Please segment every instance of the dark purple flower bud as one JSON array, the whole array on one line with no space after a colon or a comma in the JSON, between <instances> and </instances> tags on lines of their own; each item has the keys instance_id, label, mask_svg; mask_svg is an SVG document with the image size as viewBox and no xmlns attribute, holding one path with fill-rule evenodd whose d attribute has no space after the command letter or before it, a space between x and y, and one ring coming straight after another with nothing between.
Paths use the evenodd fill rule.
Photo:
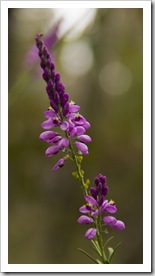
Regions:
<instances>
[{"instance_id":1,"label":"dark purple flower bud","mask_svg":"<svg viewBox=\"0 0 155 276\"><path fill-rule=\"evenodd\" d=\"M78 135L78 140L81 142L88 143L92 141L93 140L89 137L91 136L85 135L80 135L79 137Z\"/></svg>"},{"instance_id":2,"label":"dark purple flower bud","mask_svg":"<svg viewBox=\"0 0 155 276\"><path fill-rule=\"evenodd\" d=\"M47 74L43 73L42 76L45 81L48 82L49 78L48 78Z\"/></svg>"},{"instance_id":3,"label":"dark purple flower bud","mask_svg":"<svg viewBox=\"0 0 155 276\"><path fill-rule=\"evenodd\" d=\"M103 202L104 198L104 197L105 196L101 195L98 200L99 207L100 206L101 206Z\"/></svg>"},{"instance_id":4,"label":"dark purple flower bud","mask_svg":"<svg viewBox=\"0 0 155 276\"><path fill-rule=\"evenodd\" d=\"M98 191L102 191L102 183L100 181L97 188L98 188Z\"/></svg>"},{"instance_id":5,"label":"dark purple flower bud","mask_svg":"<svg viewBox=\"0 0 155 276\"><path fill-rule=\"evenodd\" d=\"M58 72L55 76L55 80L57 83L60 79L60 74Z\"/></svg>"},{"instance_id":6,"label":"dark purple flower bud","mask_svg":"<svg viewBox=\"0 0 155 276\"><path fill-rule=\"evenodd\" d=\"M65 162L65 158L62 158L54 165L53 170L54 172L58 170L59 168L63 167Z\"/></svg>"},{"instance_id":7,"label":"dark purple flower bud","mask_svg":"<svg viewBox=\"0 0 155 276\"><path fill-rule=\"evenodd\" d=\"M106 185L105 184L102 188L102 195L105 196L106 196L109 190L108 186Z\"/></svg>"},{"instance_id":8,"label":"dark purple flower bud","mask_svg":"<svg viewBox=\"0 0 155 276\"><path fill-rule=\"evenodd\" d=\"M61 102L62 106L66 106L64 105L68 102L69 96L66 92L65 95L64 93L62 99L61 97ZM68 108L69 110L69 107Z\"/></svg>"},{"instance_id":9,"label":"dark purple flower bud","mask_svg":"<svg viewBox=\"0 0 155 276\"><path fill-rule=\"evenodd\" d=\"M91 228L87 230L85 234L85 237L90 240L94 239L96 235L97 231L97 229L95 228Z\"/></svg>"},{"instance_id":10,"label":"dark purple flower bud","mask_svg":"<svg viewBox=\"0 0 155 276\"><path fill-rule=\"evenodd\" d=\"M90 206L85 205L81 207L80 207L79 211L82 213L89 213L92 209L92 207Z\"/></svg>"},{"instance_id":11,"label":"dark purple flower bud","mask_svg":"<svg viewBox=\"0 0 155 276\"><path fill-rule=\"evenodd\" d=\"M99 180L97 176L94 180L94 182L96 185L97 187L99 183Z\"/></svg>"},{"instance_id":12,"label":"dark purple flower bud","mask_svg":"<svg viewBox=\"0 0 155 276\"><path fill-rule=\"evenodd\" d=\"M59 141L59 145L58 143L60 149L62 149L68 147L69 143L69 142L68 138L63 138Z\"/></svg>"},{"instance_id":13,"label":"dark purple flower bud","mask_svg":"<svg viewBox=\"0 0 155 276\"><path fill-rule=\"evenodd\" d=\"M100 173L98 177L101 183L104 184L106 183L106 176L104 176L101 174Z\"/></svg>"},{"instance_id":14,"label":"dark purple flower bud","mask_svg":"<svg viewBox=\"0 0 155 276\"><path fill-rule=\"evenodd\" d=\"M75 145L82 154L87 155L88 153L88 147L84 144L80 142L77 142L76 140Z\"/></svg>"},{"instance_id":15,"label":"dark purple flower bud","mask_svg":"<svg viewBox=\"0 0 155 276\"><path fill-rule=\"evenodd\" d=\"M51 107L56 111L54 112L58 112L58 107L54 101L55 100L50 99L50 103Z\"/></svg>"},{"instance_id":16,"label":"dark purple flower bud","mask_svg":"<svg viewBox=\"0 0 155 276\"><path fill-rule=\"evenodd\" d=\"M93 197L93 198L97 199L97 192L95 188L94 187L90 187L90 189L89 189L91 194Z\"/></svg>"},{"instance_id":17,"label":"dark purple flower bud","mask_svg":"<svg viewBox=\"0 0 155 276\"><path fill-rule=\"evenodd\" d=\"M85 198L85 200L89 203L94 206L98 206L98 204L96 200L92 197L88 195L86 195Z\"/></svg>"},{"instance_id":18,"label":"dark purple flower bud","mask_svg":"<svg viewBox=\"0 0 155 276\"><path fill-rule=\"evenodd\" d=\"M49 129L54 127L56 125L53 123L53 119L49 118L48 120L44 121L41 125L42 128L45 129Z\"/></svg>"},{"instance_id":19,"label":"dark purple flower bud","mask_svg":"<svg viewBox=\"0 0 155 276\"><path fill-rule=\"evenodd\" d=\"M69 111L68 112L69 108L69 103L67 101L66 103L63 107L63 115L66 116L67 115Z\"/></svg>"},{"instance_id":20,"label":"dark purple flower bud","mask_svg":"<svg viewBox=\"0 0 155 276\"><path fill-rule=\"evenodd\" d=\"M54 100L57 106L59 104L60 100L60 98L58 92L55 91L54 94Z\"/></svg>"},{"instance_id":21,"label":"dark purple flower bud","mask_svg":"<svg viewBox=\"0 0 155 276\"><path fill-rule=\"evenodd\" d=\"M42 133L41 133L39 137L41 141L42 140L47 141L49 139L51 139L55 137L56 135L57 137L57 133L52 131L46 131Z\"/></svg>"},{"instance_id":22,"label":"dark purple flower bud","mask_svg":"<svg viewBox=\"0 0 155 276\"><path fill-rule=\"evenodd\" d=\"M83 215L79 217L78 222L78 223L83 224L89 224L93 222L93 219L84 215Z\"/></svg>"},{"instance_id":23,"label":"dark purple flower bud","mask_svg":"<svg viewBox=\"0 0 155 276\"><path fill-rule=\"evenodd\" d=\"M53 154L57 154L60 150L59 146L54 146L56 145L52 146L48 148L47 149L45 153L47 157L49 157L53 155Z\"/></svg>"},{"instance_id":24,"label":"dark purple flower bud","mask_svg":"<svg viewBox=\"0 0 155 276\"><path fill-rule=\"evenodd\" d=\"M55 68L55 67L54 63L51 63L50 69L53 71Z\"/></svg>"}]
</instances>

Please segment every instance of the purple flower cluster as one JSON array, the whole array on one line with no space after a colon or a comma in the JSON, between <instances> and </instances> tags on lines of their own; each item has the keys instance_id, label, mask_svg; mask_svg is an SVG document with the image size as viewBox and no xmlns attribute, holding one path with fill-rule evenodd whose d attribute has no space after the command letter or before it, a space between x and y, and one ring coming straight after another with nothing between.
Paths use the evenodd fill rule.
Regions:
<instances>
[{"instance_id":1,"label":"purple flower cluster","mask_svg":"<svg viewBox=\"0 0 155 276\"><path fill-rule=\"evenodd\" d=\"M46 156L51 156L63 150L69 152L70 138L74 138L74 144L79 153L84 155L88 154L88 148L85 143L91 142L91 138L85 134L86 130L90 128L90 125L82 115L78 113L80 107L73 102L69 100L69 95L65 91L65 86L61 83L60 78L60 74L56 73L54 64L47 49L47 48L41 38L41 35L36 35L36 45L39 51L38 53L41 61L40 65L43 70L43 78L47 84L46 89L47 94L50 102L50 107L44 114L47 120L42 123L41 126L45 131L40 135L40 139L45 141L51 145L46 151ZM59 160L52 170L56 171L60 167L62 167L67 157L64 157ZM65 138L59 133L55 131L50 130L56 127L58 127L65 132Z\"/></svg>"},{"instance_id":2,"label":"purple flower cluster","mask_svg":"<svg viewBox=\"0 0 155 276\"><path fill-rule=\"evenodd\" d=\"M109 226L116 229L121 230L125 229L125 224L121 221L112 216L104 216L107 212L112 214L117 212L116 203L112 200L109 201L105 199L106 194L107 195L108 191L108 187L106 184L106 177L99 173L98 177L95 178L94 182L96 186L97 187L90 187L89 192L90 190L90 195L85 195L85 199L87 202L87 204L83 206L79 209L80 212L84 214L85 215L80 216L78 220L78 223L83 224L89 224L93 223L94 227L87 230L85 234L86 238L92 240L90 239L96 238L95 237L97 233L96 224L97 220L100 216L105 225Z\"/></svg>"}]
</instances>

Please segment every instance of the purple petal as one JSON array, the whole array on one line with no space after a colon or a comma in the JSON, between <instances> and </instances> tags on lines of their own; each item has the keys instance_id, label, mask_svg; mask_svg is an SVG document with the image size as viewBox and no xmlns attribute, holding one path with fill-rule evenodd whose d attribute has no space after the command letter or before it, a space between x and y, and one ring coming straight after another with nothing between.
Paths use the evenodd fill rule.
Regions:
<instances>
[{"instance_id":1,"label":"purple petal","mask_svg":"<svg viewBox=\"0 0 155 276\"><path fill-rule=\"evenodd\" d=\"M69 142L68 138L63 138L59 141L59 145L58 143L60 149L66 148L69 144Z\"/></svg>"},{"instance_id":2,"label":"purple petal","mask_svg":"<svg viewBox=\"0 0 155 276\"><path fill-rule=\"evenodd\" d=\"M113 226L117 223L117 219L115 217L109 216L105 216L103 219L104 223L108 225L108 226L115 227Z\"/></svg>"},{"instance_id":3,"label":"purple petal","mask_svg":"<svg viewBox=\"0 0 155 276\"><path fill-rule=\"evenodd\" d=\"M75 123L77 126L80 125L84 125L86 123L86 119L82 116L83 115L77 114L75 118Z\"/></svg>"},{"instance_id":4,"label":"purple petal","mask_svg":"<svg viewBox=\"0 0 155 276\"><path fill-rule=\"evenodd\" d=\"M69 123L65 121L61 123L60 128L65 131L69 128Z\"/></svg>"},{"instance_id":5,"label":"purple petal","mask_svg":"<svg viewBox=\"0 0 155 276\"><path fill-rule=\"evenodd\" d=\"M49 139L55 138L54 137L58 134L56 132L50 131L46 131L42 133L41 133L39 137L41 141L42 140L47 141Z\"/></svg>"},{"instance_id":6,"label":"purple petal","mask_svg":"<svg viewBox=\"0 0 155 276\"><path fill-rule=\"evenodd\" d=\"M83 125L83 126L85 129L86 130L87 130L91 127L90 123L86 121Z\"/></svg>"},{"instance_id":7,"label":"purple petal","mask_svg":"<svg viewBox=\"0 0 155 276\"><path fill-rule=\"evenodd\" d=\"M106 207L108 203L108 200L104 200L100 209L102 213L105 211L106 211Z\"/></svg>"},{"instance_id":8,"label":"purple petal","mask_svg":"<svg viewBox=\"0 0 155 276\"><path fill-rule=\"evenodd\" d=\"M54 165L53 170L54 172L60 168L64 166L65 158L62 158Z\"/></svg>"},{"instance_id":9,"label":"purple petal","mask_svg":"<svg viewBox=\"0 0 155 276\"><path fill-rule=\"evenodd\" d=\"M48 148L47 149L45 153L47 157L49 157L53 155L53 154L57 154L58 153L60 149L59 146L52 146Z\"/></svg>"},{"instance_id":10,"label":"purple petal","mask_svg":"<svg viewBox=\"0 0 155 276\"><path fill-rule=\"evenodd\" d=\"M115 223L112 227L119 230L124 230L126 228L124 223L122 221L118 220L117 219L116 225Z\"/></svg>"},{"instance_id":11,"label":"purple petal","mask_svg":"<svg viewBox=\"0 0 155 276\"><path fill-rule=\"evenodd\" d=\"M47 118L52 118L57 115L52 109L50 109L44 112L44 116Z\"/></svg>"},{"instance_id":12,"label":"purple petal","mask_svg":"<svg viewBox=\"0 0 155 276\"><path fill-rule=\"evenodd\" d=\"M89 189L91 194L93 197L93 198L97 199L97 192L95 188L94 187L90 187L90 189Z\"/></svg>"},{"instance_id":13,"label":"purple petal","mask_svg":"<svg viewBox=\"0 0 155 276\"><path fill-rule=\"evenodd\" d=\"M81 135L85 133L85 129L81 126L77 126L75 127L76 129L77 135Z\"/></svg>"},{"instance_id":14,"label":"purple petal","mask_svg":"<svg viewBox=\"0 0 155 276\"><path fill-rule=\"evenodd\" d=\"M97 229L95 228L91 228L87 230L85 234L85 237L90 240L94 239L95 235L96 237Z\"/></svg>"},{"instance_id":15,"label":"purple petal","mask_svg":"<svg viewBox=\"0 0 155 276\"><path fill-rule=\"evenodd\" d=\"M71 127L69 130L69 134L71 138L72 137L76 136L77 132L76 128L75 127Z\"/></svg>"},{"instance_id":16,"label":"purple petal","mask_svg":"<svg viewBox=\"0 0 155 276\"><path fill-rule=\"evenodd\" d=\"M88 143L92 141L91 137L87 135L80 135L79 137L78 135L78 140L81 142Z\"/></svg>"},{"instance_id":17,"label":"purple petal","mask_svg":"<svg viewBox=\"0 0 155 276\"><path fill-rule=\"evenodd\" d=\"M87 153L88 155L88 147L84 144L80 142L77 142L76 140L75 145L78 149L78 151L79 149L81 153L86 155Z\"/></svg>"},{"instance_id":18,"label":"purple petal","mask_svg":"<svg viewBox=\"0 0 155 276\"><path fill-rule=\"evenodd\" d=\"M117 209L115 203L112 201L109 202L106 200L105 199L101 207L101 211L102 213L105 212L116 213L117 211Z\"/></svg>"},{"instance_id":19,"label":"purple petal","mask_svg":"<svg viewBox=\"0 0 155 276\"><path fill-rule=\"evenodd\" d=\"M44 121L41 125L42 128L45 129L49 129L54 127L56 125L53 123L53 119L49 118L48 120Z\"/></svg>"},{"instance_id":20,"label":"purple petal","mask_svg":"<svg viewBox=\"0 0 155 276\"><path fill-rule=\"evenodd\" d=\"M78 220L78 223L83 224L89 224L93 222L93 219L87 216L83 215L84 216L80 216Z\"/></svg>"},{"instance_id":21,"label":"purple petal","mask_svg":"<svg viewBox=\"0 0 155 276\"><path fill-rule=\"evenodd\" d=\"M62 138L61 136L56 136L52 139L47 140L47 142L51 144L55 144L59 142Z\"/></svg>"},{"instance_id":22,"label":"purple petal","mask_svg":"<svg viewBox=\"0 0 155 276\"><path fill-rule=\"evenodd\" d=\"M112 213L116 213L117 211L116 205L114 204L108 203L106 207L106 211Z\"/></svg>"},{"instance_id":23,"label":"purple petal","mask_svg":"<svg viewBox=\"0 0 155 276\"><path fill-rule=\"evenodd\" d=\"M80 110L80 106L73 104L70 103L69 106L69 112L78 112Z\"/></svg>"},{"instance_id":24,"label":"purple petal","mask_svg":"<svg viewBox=\"0 0 155 276\"><path fill-rule=\"evenodd\" d=\"M89 213L91 211L91 207L89 206L85 206L85 205L81 207L80 207L79 211L82 213Z\"/></svg>"},{"instance_id":25,"label":"purple petal","mask_svg":"<svg viewBox=\"0 0 155 276\"><path fill-rule=\"evenodd\" d=\"M99 209L96 210L92 212L91 213L92 218L93 217L97 216L99 211L97 210Z\"/></svg>"},{"instance_id":26,"label":"purple petal","mask_svg":"<svg viewBox=\"0 0 155 276\"><path fill-rule=\"evenodd\" d=\"M88 195L86 195L85 198L86 201L92 205L97 206L98 206L98 204L96 200L92 197Z\"/></svg>"}]
</instances>

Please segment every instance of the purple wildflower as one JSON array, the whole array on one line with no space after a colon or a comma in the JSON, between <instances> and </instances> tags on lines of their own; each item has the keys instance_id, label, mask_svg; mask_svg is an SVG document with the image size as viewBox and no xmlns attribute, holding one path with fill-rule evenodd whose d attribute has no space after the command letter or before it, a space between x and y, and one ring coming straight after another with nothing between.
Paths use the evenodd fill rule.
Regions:
<instances>
[{"instance_id":1,"label":"purple wildflower","mask_svg":"<svg viewBox=\"0 0 155 276\"><path fill-rule=\"evenodd\" d=\"M91 228L87 230L85 234L85 237L90 240L94 239L95 235L96 237L97 229L95 228Z\"/></svg>"},{"instance_id":2,"label":"purple wildflower","mask_svg":"<svg viewBox=\"0 0 155 276\"><path fill-rule=\"evenodd\" d=\"M108 191L108 187L106 184L106 177L99 173L98 177L95 178L94 182L96 186L97 187L90 187L89 191L91 195L86 195L84 196L86 201L87 201L86 205L80 207L79 211L85 215L80 217L77 222L81 223L81 217L85 217L82 221L83 224L86 224L87 220L86 218L87 216L88 220L95 224L95 219L97 216L101 216L104 223L108 226L116 229L121 230L125 229L125 224L121 221L112 216L105 216L106 213L110 213L112 214L117 212L116 203L112 200L109 201L105 199L105 197ZM94 227L95 228L88 229L85 235L86 238L91 239L95 238L97 231L98 230ZM79 221L80 218L80 222Z\"/></svg>"},{"instance_id":3,"label":"purple wildflower","mask_svg":"<svg viewBox=\"0 0 155 276\"><path fill-rule=\"evenodd\" d=\"M45 43L41 38L42 35L36 35L36 45L38 49L38 54L40 58L40 65L43 71L42 76L46 83L46 91L49 99L50 107L47 111L43 112L46 119L40 126L46 131L40 134L40 139L45 141L51 145L46 151L46 156L51 156L63 150L64 151L70 152L70 139L74 136L74 146L77 154L88 154L88 147L84 144L91 142L91 138L85 134L87 130L90 126L89 122L79 113L80 107L73 102L69 100L69 96L65 90L65 86L61 82L60 78L60 74L55 72L55 66L49 53ZM65 132L65 137L57 132L50 130L56 128L60 128L60 130ZM64 164L63 159L59 159L62 161L54 166L53 171L56 171L60 163Z\"/></svg>"},{"instance_id":4,"label":"purple wildflower","mask_svg":"<svg viewBox=\"0 0 155 276\"><path fill-rule=\"evenodd\" d=\"M58 170L59 168L63 167L66 159L64 158L60 158L62 159L58 159L60 160L54 165L53 170L54 171Z\"/></svg>"},{"instance_id":5,"label":"purple wildflower","mask_svg":"<svg viewBox=\"0 0 155 276\"><path fill-rule=\"evenodd\" d=\"M46 37L45 36L44 43L45 45L48 49L49 50L54 46L58 39L58 33L60 25L62 20L59 20L55 25L49 32ZM25 66L29 68L31 68L38 60L38 53L37 49L35 45L33 45L29 50L25 58Z\"/></svg>"}]
</instances>

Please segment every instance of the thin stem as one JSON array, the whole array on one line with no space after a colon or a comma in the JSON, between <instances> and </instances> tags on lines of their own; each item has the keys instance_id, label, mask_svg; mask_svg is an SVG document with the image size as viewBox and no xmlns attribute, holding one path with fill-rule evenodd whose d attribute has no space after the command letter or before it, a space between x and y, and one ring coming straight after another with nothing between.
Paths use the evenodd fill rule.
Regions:
<instances>
[{"instance_id":1,"label":"thin stem","mask_svg":"<svg viewBox=\"0 0 155 276\"><path fill-rule=\"evenodd\" d=\"M77 158L76 154L75 154L74 150L70 136L69 136L67 131L65 131L66 138L68 138L69 142L69 146L72 156L78 175L80 184L81 182L81 187L86 195L88 194L87 190L85 186L85 183L84 178L81 172L81 166L78 161ZM63 116L61 107L59 104L59 112L61 120L62 122L63 120Z\"/></svg>"}]
</instances>

